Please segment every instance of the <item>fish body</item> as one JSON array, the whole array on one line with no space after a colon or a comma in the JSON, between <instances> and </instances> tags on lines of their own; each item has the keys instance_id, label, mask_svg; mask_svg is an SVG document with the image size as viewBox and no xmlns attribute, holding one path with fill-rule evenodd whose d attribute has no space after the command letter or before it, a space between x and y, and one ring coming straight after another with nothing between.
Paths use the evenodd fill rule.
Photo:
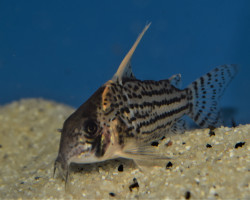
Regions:
<instances>
[{"instance_id":1,"label":"fish body","mask_svg":"<svg viewBox=\"0 0 250 200\"><path fill-rule=\"evenodd\" d=\"M201 127L216 127L222 124L219 113L218 101L225 88L235 75L238 68L234 65L223 65L216 68L190 84L186 89L179 89L180 79L179 74L173 76L168 79L158 81L148 80L143 81L136 79L132 71L130 63L131 58L135 50L143 35L148 28L149 24L144 29L120 65L113 78L100 87L97 91L66 120L63 126L58 156L55 162L55 171L58 167L67 181L67 179L70 163L92 163L120 157L136 160L140 160L152 158L157 158L156 153L151 151L150 146L150 142L161 139L164 136L173 132L179 119L184 115L188 115Z\"/></svg>"}]
</instances>

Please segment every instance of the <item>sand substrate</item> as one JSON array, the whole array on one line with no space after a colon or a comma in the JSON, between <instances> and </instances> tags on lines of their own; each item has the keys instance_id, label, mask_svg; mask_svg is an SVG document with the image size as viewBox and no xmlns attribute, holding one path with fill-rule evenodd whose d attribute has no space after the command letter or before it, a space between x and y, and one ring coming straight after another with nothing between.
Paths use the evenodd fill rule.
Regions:
<instances>
[{"instance_id":1,"label":"sand substrate","mask_svg":"<svg viewBox=\"0 0 250 200\"><path fill-rule=\"evenodd\" d=\"M213 133L208 129L203 129L188 131L184 134L180 134L168 136L157 144L153 144L159 153L166 155L173 159L162 161L155 166L149 166L139 169L131 160L121 159L107 161L102 163L77 166L73 166L66 190L64 182L57 172L53 179L53 164L58 152L60 134L56 130L62 127L63 122L74 110L73 108L53 102L40 99L26 99L0 107L0 199L82 199L86 198L93 199L210 199L250 199L250 125L241 125L235 128L222 127L215 129Z\"/></svg>"}]
</instances>

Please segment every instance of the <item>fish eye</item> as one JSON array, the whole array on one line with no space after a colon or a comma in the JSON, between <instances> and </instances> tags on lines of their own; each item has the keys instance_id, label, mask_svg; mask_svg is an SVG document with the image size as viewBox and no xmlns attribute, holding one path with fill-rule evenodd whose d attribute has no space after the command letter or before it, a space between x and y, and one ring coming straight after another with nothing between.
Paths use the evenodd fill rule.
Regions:
<instances>
[{"instance_id":1,"label":"fish eye","mask_svg":"<svg viewBox=\"0 0 250 200\"><path fill-rule=\"evenodd\" d=\"M92 135L96 133L97 129L97 124L92 120L87 120L84 125L84 131L89 134Z\"/></svg>"}]
</instances>

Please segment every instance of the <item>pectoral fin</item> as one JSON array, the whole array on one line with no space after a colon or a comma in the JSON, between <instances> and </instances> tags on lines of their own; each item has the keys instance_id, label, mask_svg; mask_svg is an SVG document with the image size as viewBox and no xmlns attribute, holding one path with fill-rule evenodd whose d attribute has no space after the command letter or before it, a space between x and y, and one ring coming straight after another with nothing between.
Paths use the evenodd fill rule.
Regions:
<instances>
[{"instance_id":1,"label":"pectoral fin","mask_svg":"<svg viewBox=\"0 0 250 200\"><path fill-rule=\"evenodd\" d=\"M121 152L119 156L125 158L136 160L163 160L170 159L169 157L162 155L159 153L158 148L151 146L151 144L140 142L139 143L136 139L135 141L131 141L126 144Z\"/></svg>"},{"instance_id":2,"label":"pectoral fin","mask_svg":"<svg viewBox=\"0 0 250 200\"><path fill-rule=\"evenodd\" d=\"M167 161L168 160L172 158L160 154L159 151L160 150L156 147L154 147L149 144L142 144L130 143L130 144L125 146L125 147L119 156L122 157L129 159L132 159L139 169L145 173L146 172L150 172L152 169L152 167L157 167L155 166L161 167L165 165Z\"/></svg>"}]
</instances>

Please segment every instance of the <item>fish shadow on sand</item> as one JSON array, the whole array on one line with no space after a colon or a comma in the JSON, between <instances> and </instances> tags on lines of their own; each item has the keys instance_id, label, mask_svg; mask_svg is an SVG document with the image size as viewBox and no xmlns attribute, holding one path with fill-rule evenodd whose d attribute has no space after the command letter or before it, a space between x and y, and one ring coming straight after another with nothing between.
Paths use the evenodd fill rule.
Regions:
<instances>
[{"instance_id":1,"label":"fish shadow on sand","mask_svg":"<svg viewBox=\"0 0 250 200\"><path fill-rule=\"evenodd\" d=\"M91 173L96 171L99 172L100 170L109 171L111 167L114 172L118 171L121 172L120 168L121 168L122 165L122 170L126 171L126 168L132 168L136 169L137 167L133 160L121 158L119 158L117 159L107 160L102 162L89 164L82 164L72 163L70 166L70 172L73 173L83 173L83 174L87 173Z\"/></svg>"}]
</instances>

